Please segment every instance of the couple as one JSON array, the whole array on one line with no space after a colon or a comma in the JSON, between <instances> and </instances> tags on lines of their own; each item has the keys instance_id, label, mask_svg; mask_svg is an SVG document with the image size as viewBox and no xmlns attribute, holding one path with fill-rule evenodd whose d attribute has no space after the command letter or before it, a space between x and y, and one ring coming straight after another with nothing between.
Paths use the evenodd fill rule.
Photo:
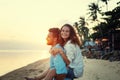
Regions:
<instances>
[{"instance_id":1,"label":"couple","mask_svg":"<svg viewBox=\"0 0 120 80\"><path fill-rule=\"evenodd\" d=\"M83 60L80 48L80 42L77 36L73 27L69 24L66 24L62 26L61 30L60 30L57 28L50 28L49 31L47 38L47 44L52 46L50 50L51 55L50 60L50 67L47 71L43 72L40 76L33 78L29 78L25 77L26 80L43 80L41 79L46 80L73 80L74 78L81 77L83 73L83 69L84 65L83 64Z\"/></svg>"}]
</instances>

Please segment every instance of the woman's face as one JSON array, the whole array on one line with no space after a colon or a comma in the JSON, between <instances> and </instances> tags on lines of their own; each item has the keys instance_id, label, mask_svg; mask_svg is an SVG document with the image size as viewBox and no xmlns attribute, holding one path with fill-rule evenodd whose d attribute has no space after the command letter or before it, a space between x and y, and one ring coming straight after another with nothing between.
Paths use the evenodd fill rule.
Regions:
<instances>
[{"instance_id":1,"label":"woman's face","mask_svg":"<svg viewBox=\"0 0 120 80\"><path fill-rule=\"evenodd\" d=\"M65 26L61 29L61 37L65 40L67 40L70 36L70 31L69 27Z\"/></svg>"}]
</instances>

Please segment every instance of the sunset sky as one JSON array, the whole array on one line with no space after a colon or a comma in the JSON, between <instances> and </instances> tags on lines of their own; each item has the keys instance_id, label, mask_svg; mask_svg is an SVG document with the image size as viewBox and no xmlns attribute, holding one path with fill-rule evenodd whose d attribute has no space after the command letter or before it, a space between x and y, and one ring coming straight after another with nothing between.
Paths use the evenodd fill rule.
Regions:
<instances>
[{"instance_id":1,"label":"sunset sky","mask_svg":"<svg viewBox=\"0 0 120 80\"><path fill-rule=\"evenodd\" d=\"M48 31L49 28L52 27L61 27L64 23L68 23L72 24L77 21L80 16L85 16L87 12L88 6L91 2L95 2L98 0L0 0L0 49L28 49L37 48L36 45L38 46L42 45L46 45L46 38ZM111 0L111 2L109 4L109 9L114 8L113 6L115 6L117 1L118 0ZM16 47L20 46L19 47L19 48Z\"/></svg>"},{"instance_id":2,"label":"sunset sky","mask_svg":"<svg viewBox=\"0 0 120 80\"><path fill-rule=\"evenodd\" d=\"M12 70L19 68L37 60L49 57L50 56L49 52L50 46L46 45L46 37L48 33L48 29L52 27L58 27L60 28L63 24L68 23L72 25L73 25L74 22L78 21L80 16L86 16L87 11L88 7L88 4L95 2L98 0L0 0L0 66L0 76ZM109 5L109 10L114 8L115 5L118 0L110 0ZM105 5L103 2L102 4L105 6Z\"/></svg>"}]
</instances>

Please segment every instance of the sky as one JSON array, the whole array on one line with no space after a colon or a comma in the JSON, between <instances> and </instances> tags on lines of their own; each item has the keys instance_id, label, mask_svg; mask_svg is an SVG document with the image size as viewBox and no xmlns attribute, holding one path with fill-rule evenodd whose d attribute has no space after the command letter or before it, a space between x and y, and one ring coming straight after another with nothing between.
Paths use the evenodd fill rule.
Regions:
<instances>
[{"instance_id":1,"label":"sky","mask_svg":"<svg viewBox=\"0 0 120 80\"><path fill-rule=\"evenodd\" d=\"M89 4L92 2L96 2L98 0L0 0L0 62L1 60L0 65L3 65L1 66L0 67L0 75L14 69L27 64L40 58L44 58L48 56L49 52L48 54L43 54L43 53L47 53L50 47L51 46L46 45L46 38L48 33L48 29L52 27L59 27L59 28L66 23L73 25L74 22L78 21L80 16L86 16L88 5ZM111 2L109 4L109 9L112 9L115 5L118 0L111 0ZM30 53L29 50L33 50L33 53L29 54L24 54L24 50L26 50L25 53ZM41 50L37 52L34 52L34 50ZM42 57L40 53L42 53ZM9 68L8 66L9 64Z\"/></svg>"},{"instance_id":2,"label":"sky","mask_svg":"<svg viewBox=\"0 0 120 80\"><path fill-rule=\"evenodd\" d=\"M39 49L40 46L43 46L40 48L43 48L46 44L46 38L48 31L49 28L54 27L58 27L60 28L63 24L68 23L72 25L73 25L74 22L78 21L79 17L81 16L85 16L87 12L88 6L91 2L95 2L98 0L0 0L0 50L19 49ZM117 3L114 3L118 0L111 0L111 1L109 5L109 9L110 9Z\"/></svg>"}]
</instances>

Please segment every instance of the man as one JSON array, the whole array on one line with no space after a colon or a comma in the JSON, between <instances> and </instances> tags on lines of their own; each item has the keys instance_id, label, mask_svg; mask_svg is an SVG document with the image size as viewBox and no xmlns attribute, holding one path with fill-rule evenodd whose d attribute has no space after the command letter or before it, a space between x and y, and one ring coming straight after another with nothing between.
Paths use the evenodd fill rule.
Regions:
<instances>
[{"instance_id":1,"label":"man","mask_svg":"<svg viewBox=\"0 0 120 80\"><path fill-rule=\"evenodd\" d=\"M65 78L67 73L67 69L66 64L60 54L54 55L51 54L50 61L50 68L46 71L44 72L39 76L35 78L29 78L25 77L26 80L42 80L40 79L49 80L53 80L54 77L55 79L56 80L64 80L64 78ZM57 43L59 43L59 36L60 32L59 28L50 28L49 31L48 35L46 39L47 41L47 45L51 45L50 54L52 50L53 51L54 48L61 48L63 50L61 46Z\"/></svg>"}]
</instances>

